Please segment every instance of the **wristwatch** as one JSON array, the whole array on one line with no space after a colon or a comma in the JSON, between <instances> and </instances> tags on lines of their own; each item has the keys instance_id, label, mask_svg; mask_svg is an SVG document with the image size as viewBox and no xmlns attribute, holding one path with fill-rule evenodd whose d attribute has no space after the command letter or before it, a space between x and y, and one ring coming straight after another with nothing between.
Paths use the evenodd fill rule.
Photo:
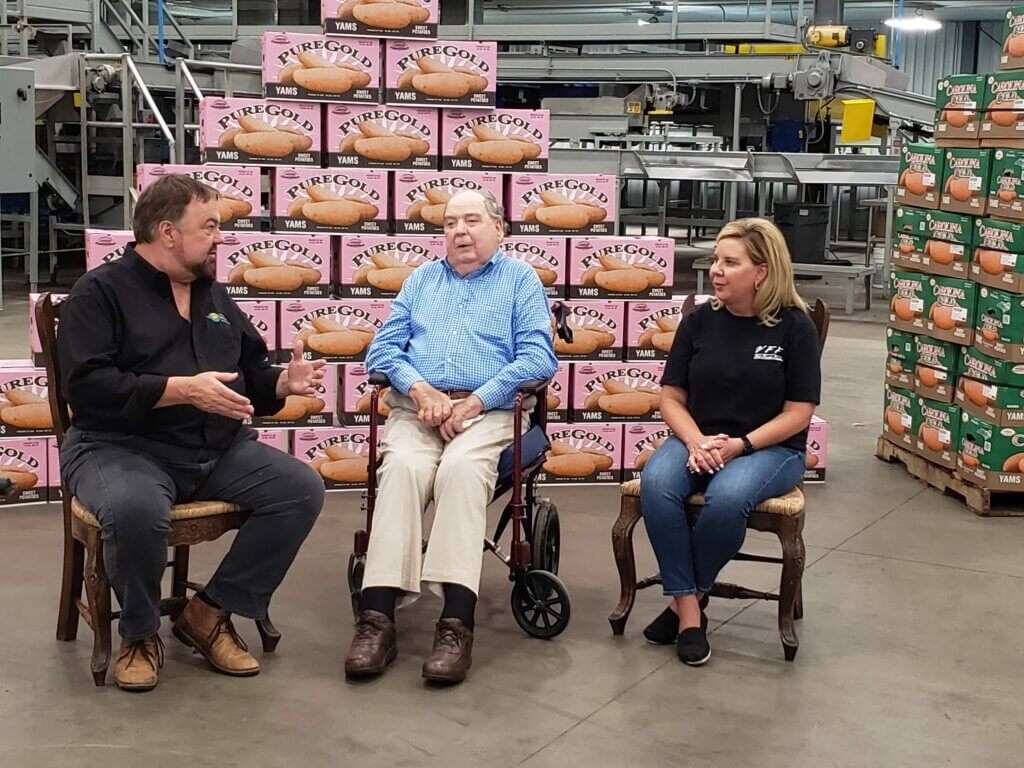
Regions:
<instances>
[{"instance_id":1,"label":"wristwatch","mask_svg":"<svg viewBox=\"0 0 1024 768\"><path fill-rule=\"evenodd\" d=\"M743 436L740 438L743 444L743 448L742 455L746 456L751 454L756 450L747 436Z\"/></svg>"}]
</instances>

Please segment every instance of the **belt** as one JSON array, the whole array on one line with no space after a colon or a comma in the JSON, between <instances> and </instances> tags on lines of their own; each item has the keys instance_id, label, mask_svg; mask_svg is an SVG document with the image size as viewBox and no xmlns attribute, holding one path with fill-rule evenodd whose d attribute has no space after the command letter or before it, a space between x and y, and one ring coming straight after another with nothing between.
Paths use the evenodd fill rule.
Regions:
<instances>
[{"instance_id":1,"label":"belt","mask_svg":"<svg viewBox=\"0 0 1024 768\"><path fill-rule=\"evenodd\" d=\"M473 392L464 390L450 390L448 391L442 391L442 395L443 394L447 396L451 399L463 399L467 398L473 394Z\"/></svg>"}]
</instances>

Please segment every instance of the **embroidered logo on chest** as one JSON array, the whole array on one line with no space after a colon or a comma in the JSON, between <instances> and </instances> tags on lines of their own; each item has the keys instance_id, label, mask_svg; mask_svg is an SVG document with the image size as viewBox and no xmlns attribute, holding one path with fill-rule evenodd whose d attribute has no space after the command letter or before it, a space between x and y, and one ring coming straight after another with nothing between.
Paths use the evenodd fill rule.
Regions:
<instances>
[{"instance_id":1,"label":"embroidered logo on chest","mask_svg":"<svg viewBox=\"0 0 1024 768\"><path fill-rule=\"evenodd\" d=\"M758 361L766 361L783 362L783 347L776 345L757 345L753 355L753 360Z\"/></svg>"}]
</instances>

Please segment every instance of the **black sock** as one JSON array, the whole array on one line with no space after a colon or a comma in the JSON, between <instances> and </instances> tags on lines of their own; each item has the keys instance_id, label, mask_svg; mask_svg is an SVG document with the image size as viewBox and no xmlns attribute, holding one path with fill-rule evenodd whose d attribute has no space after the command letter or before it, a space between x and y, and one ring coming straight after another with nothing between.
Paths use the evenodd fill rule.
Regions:
<instances>
[{"instance_id":1,"label":"black sock","mask_svg":"<svg viewBox=\"0 0 1024 768\"><path fill-rule=\"evenodd\" d=\"M222 606L221 606L215 601L204 591L201 591L195 594L198 598L209 606L217 610L223 610Z\"/></svg>"},{"instance_id":2,"label":"black sock","mask_svg":"<svg viewBox=\"0 0 1024 768\"><path fill-rule=\"evenodd\" d=\"M477 598L473 591L459 584L451 583L443 583L444 603L441 618L457 618L471 631L474 627L474 615Z\"/></svg>"},{"instance_id":3,"label":"black sock","mask_svg":"<svg viewBox=\"0 0 1024 768\"><path fill-rule=\"evenodd\" d=\"M360 596L360 610L374 610L387 616L389 620L394 621L394 616L398 590L391 587L369 587L362 590Z\"/></svg>"}]
</instances>

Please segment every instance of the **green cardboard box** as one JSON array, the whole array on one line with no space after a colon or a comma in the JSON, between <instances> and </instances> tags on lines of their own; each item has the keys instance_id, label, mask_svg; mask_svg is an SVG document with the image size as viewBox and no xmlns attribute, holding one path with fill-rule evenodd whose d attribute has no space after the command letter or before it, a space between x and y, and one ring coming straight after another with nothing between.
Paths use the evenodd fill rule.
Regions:
<instances>
[{"instance_id":1,"label":"green cardboard box","mask_svg":"<svg viewBox=\"0 0 1024 768\"><path fill-rule=\"evenodd\" d=\"M914 392L921 397L947 403L953 402L955 395L955 384L960 367L961 347L955 343L936 339L926 336L917 336L916 341L916 361L914 369Z\"/></svg>"},{"instance_id":2,"label":"green cardboard box","mask_svg":"<svg viewBox=\"0 0 1024 768\"><path fill-rule=\"evenodd\" d=\"M1024 150L1006 149L994 149L992 157L992 163L988 194L988 213L993 217L1018 221L1024 221Z\"/></svg>"},{"instance_id":3,"label":"green cardboard box","mask_svg":"<svg viewBox=\"0 0 1024 768\"><path fill-rule=\"evenodd\" d=\"M927 326L927 304L929 296L928 276L921 273L905 271L892 271L890 278L891 293L890 310L890 325L897 329L916 333L925 331Z\"/></svg>"},{"instance_id":4,"label":"green cardboard box","mask_svg":"<svg viewBox=\"0 0 1024 768\"><path fill-rule=\"evenodd\" d=\"M886 341L888 353L886 364L886 383L892 386L908 389L914 389L914 368L916 360L916 335L893 328L886 328Z\"/></svg>"},{"instance_id":5,"label":"green cardboard box","mask_svg":"<svg viewBox=\"0 0 1024 768\"><path fill-rule=\"evenodd\" d=\"M1024 364L1015 363L990 356L975 346L962 348L960 374L982 382L1024 389Z\"/></svg>"},{"instance_id":6,"label":"green cardboard box","mask_svg":"<svg viewBox=\"0 0 1024 768\"><path fill-rule=\"evenodd\" d=\"M912 391L908 389L886 386L884 392L885 403L882 430L883 437L893 443L908 450L916 452L916 443L915 439L919 418L916 397Z\"/></svg>"},{"instance_id":7,"label":"green cardboard box","mask_svg":"<svg viewBox=\"0 0 1024 768\"><path fill-rule=\"evenodd\" d=\"M981 123L981 147L1024 148L1024 71L1005 71L987 75L983 104L984 111Z\"/></svg>"},{"instance_id":8,"label":"green cardboard box","mask_svg":"<svg viewBox=\"0 0 1024 768\"><path fill-rule=\"evenodd\" d=\"M1024 427L1024 388L984 382L962 375L958 380L955 401L965 411L985 421L998 426Z\"/></svg>"},{"instance_id":9,"label":"green cardboard box","mask_svg":"<svg viewBox=\"0 0 1024 768\"><path fill-rule=\"evenodd\" d=\"M891 262L892 268L916 271L925 271L923 267L925 256L925 246L928 241L926 237L900 231L893 234L893 252Z\"/></svg>"},{"instance_id":10,"label":"green cardboard box","mask_svg":"<svg viewBox=\"0 0 1024 768\"><path fill-rule=\"evenodd\" d=\"M932 462L951 469L956 469L960 444L961 410L957 405L919 397L917 402L918 420L915 441L917 453Z\"/></svg>"},{"instance_id":11,"label":"green cardboard box","mask_svg":"<svg viewBox=\"0 0 1024 768\"><path fill-rule=\"evenodd\" d=\"M992 218L976 219L976 245L971 271L971 278L983 285L1015 293L1024 293L1024 223L1014 222Z\"/></svg>"},{"instance_id":12,"label":"green cardboard box","mask_svg":"<svg viewBox=\"0 0 1024 768\"><path fill-rule=\"evenodd\" d=\"M981 285L979 289L974 344L979 350L994 358L1016 363L1024 363L1024 296Z\"/></svg>"},{"instance_id":13,"label":"green cardboard box","mask_svg":"<svg viewBox=\"0 0 1024 768\"><path fill-rule=\"evenodd\" d=\"M1024 473L1020 462L1024 459L1024 429L997 425L987 422L968 412L961 411L960 454L958 458L958 470L964 478L977 485L995 490L1021 490L1024 486Z\"/></svg>"},{"instance_id":14,"label":"green cardboard box","mask_svg":"<svg viewBox=\"0 0 1024 768\"><path fill-rule=\"evenodd\" d=\"M898 206L894 211L894 232L905 232L912 235L927 236L929 232L927 220L928 210L916 208L909 206Z\"/></svg>"},{"instance_id":15,"label":"green cardboard box","mask_svg":"<svg viewBox=\"0 0 1024 768\"><path fill-rule=\"evenodd\" d=\"M957 213L940 211L929 211L925 213L925 218L928 236L931 239L971 246L975 244L977 235L975 225L975 219L971 216Z\"/></svg>"},{"instance_id":16,"label":"green cardboard box","mask_svg":"<svg viewBox=\"0 0 1024 768\"><path fill-rule=\"evenodd\" d=\"M1007 9L1002 27L1002 46L1000 58L1000 70L1012 70L1024 68L1024 5L1013 5Z\"/></svg>"},{"instance_id":17,"label":"green cardboard box","mask_svg":"<svg viewBox=\"0 0 1024 768\"><path fill-rule=\"evenodd\" d=\"M987 213L989 183L993 150L960 148L945 150L943 181L940 209L944 211L979 216Z\"/></svg>"},{"instance_id":18,"label":"green cardboard box","mask_svg":"<svg viewBox=\"0 0 1024 768\"><path fill-rule=\"evenodd\" d=\"M909 143L904 145L902 152L896 198L898 204L938 210L943 186L944 150L930 143Z\"/></svg>"},{"instance_id":19,"label":"green cardboard box","mask_svg":"<svg viewBox=\"0 0 1024 768\"><path fill-rule=\"evenodd\" d=\"M985 85L985 76L973 74L958 74L945 77L937 81L936 92L936 111L935 142L938 147L978 147L980 139L980 104Z\"/></svg>"},{"instance_id":20,"label":"green cardboard box","mask_svg":"<svg viewBox=\"0 0 1024 768\"><path fill-rule=\"evenodd\" d=\"M938 276L928 276L927 319L926 334L931 337L964 345L968 345L973 341L974 327L978 296L978 285L969 279Z\"/></svg>"}]
</instances>

